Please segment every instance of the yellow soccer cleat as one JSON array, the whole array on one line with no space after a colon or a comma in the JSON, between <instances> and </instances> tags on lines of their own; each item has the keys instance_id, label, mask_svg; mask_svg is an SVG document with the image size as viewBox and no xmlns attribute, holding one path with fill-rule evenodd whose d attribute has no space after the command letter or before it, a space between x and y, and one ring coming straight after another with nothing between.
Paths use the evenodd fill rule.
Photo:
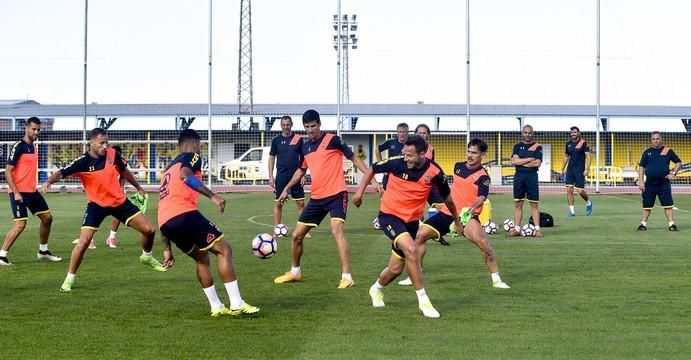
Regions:
<instances>
[{"instance_id":1,"label":"yellow soccer cleat","mask_svg":"<svg viewBox=\"0 0 691 360\"><path fill-rule=\"evenodd\" d=\"M440 316L439 312L433 307L430 301L426 301L426 302L419 304L419 308L423 315L428 318L439 318Z\"/></svg>"},{"instance_id":2,"label":"yellow soccer cleat","mask_svg":"<svg viewBox=\"0 0 691 360\"><path fill-rule=\"evenodd\" d=\"M237 308L232 308L229 310L229 314L235 316L237 316L245 314L254 314L260 311L260 309L245 302L244 303L241 307Z\"/></svg>"},{"instance_id":3,"label":"yellow soccer cleat","mask_svg":"<svg viewBox=\"0 0 691 360\"><path fill-rule=\"evenodd\" d=\"M338 289L342 289L349 288L355 286L355 285L354 281L342 278L339 284Z\"/></svg>"},{"instance_id":4,"label":"yellow soccer cleat","mask_svg":"<svg viewBox=\"0 0 691 360\"><path fill-rule=\"evenodd\" d=\"M216 318L220 317L224 315L230 315L231 313L231 311L227 308L224 305L221 309L217 309L217 310L212 309L210 316Z\"/></svg>"},{"instance_id":5,"label":"yellow soccer cleat","mask_svg":"<svg viewBox=\"0 0 691 360\"><path fill-rule=\"evenodd\" d=\"M371 287L369 290L369 294L372 300L372 306L376 308L385 307L385 304L383 299L384 297L383 291L379 290L378 291L375 287Z\"/></svg>"},{"instance_id":6,"label":"yellow soccer cleat","mask_svg":"<svg viewBox=\"0 0 691 360\"><path fill-rule=\"evenodd\" d=\"M285 274L274 279L274 284L279 284L291 282L296 282L300 281L302 277L301 273L296 274L295 276L291 271L285 273Z\"/></svg>"}]
</instances>

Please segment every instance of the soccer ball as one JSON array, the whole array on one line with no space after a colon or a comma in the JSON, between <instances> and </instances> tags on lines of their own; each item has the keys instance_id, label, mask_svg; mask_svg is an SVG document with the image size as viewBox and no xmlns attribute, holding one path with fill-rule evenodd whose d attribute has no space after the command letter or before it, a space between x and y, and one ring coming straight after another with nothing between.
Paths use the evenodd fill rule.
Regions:
<instances>
[{"instance_id":1,"label":"soccer ball","mask_svg":"<svg viewBox=\"0 0 691 360\"><path fill-rule=\"evenodd\" d=\"M288 227L284 224L277 224L274 228L273 232L275 237L285 237L288 233Z\"/></svg>"},{"instance_id":2,"label":"soccer ball","mask_svg":"<svg viewBox=\"0 0 691 360\"><path fill-rule=\"evenodd\" d=\"M514 228L515 224L513 220L514 219L506 219L503 224L503 229L508 232L509 231L513 228Z\"/></svg>"},{"instance_id":3,"label":"soccer ball","mask_svg":"<svg viewBox=\"0 0 691 360\"><path fill-rule=\"evenodd\" d=\"M374 229L378 230L382 229L381 228L378 217L376 217L372 222L372 224L374 228Z\"/></svg>"},{"instance_id":4,"label":"soccer ball","mask_svg":"<svg viewBox=\"0 0 691 360\"><path fill-rule=\"evenodd\" d=\"M486 234L496 234L498 229L497 225L493 222L489 222L488 224L483 227Z\"/></svg>"},{"instance_id":5,"label":"soccer ball","mask_svg":"<svg viewBox=\"0 0 691 360\"><path fill-rule=\"evenodd\" d=\"M529 224L530 223L523 225L523 226L520 231L521 236L526 237L531 237L535 236L536 230L535 226L533 224Z\"/></svg>"},{"instance_id":6,"label":"soccer ball","mask_svg":"<svg viewBox=\"0 0 691 360\"><path fill-rule=\"evenodd\" d=\"M276 253L277 249L277 243L274 237L269 234L264 233L256 235L252 242L252 250L253 254L261 259L267 259L271 257Z\"/></svg>"}]
</instances>

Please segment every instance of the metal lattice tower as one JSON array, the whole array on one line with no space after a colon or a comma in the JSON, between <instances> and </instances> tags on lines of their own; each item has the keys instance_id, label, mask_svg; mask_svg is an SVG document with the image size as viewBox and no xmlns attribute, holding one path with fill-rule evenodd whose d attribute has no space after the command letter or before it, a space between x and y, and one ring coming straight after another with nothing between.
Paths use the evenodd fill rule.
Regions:
<instances>
[{"instance_id":1,"label":"metal lattice tower","mask_svg":"<svg viewBox=\"0 0 691 360\"><path fill-rule=\"evenodd\" d=\"M237 101L239 114L251 114L254 112L253 103L252 59L251 0L241 0L240 24L239 35L238 82L237 88L238 94Z\"/></svg>"},{"instance_id":2,"label":"metal lattice tower","mask_svg":"<svg viewBox=\"0 0 691 360\"><path fill-rule=\"evenodd\" d=\"M349 17L347 14L343 14L340 22L341 26L342 65L341 78L341 104L349 104L349 48L357 49L358 45L357 30L357 15L354 14ZM335 50L338 50L338 15L333 15L333 28L334 32L333 39L333 45Z\"/></svg>"}]
</instances>

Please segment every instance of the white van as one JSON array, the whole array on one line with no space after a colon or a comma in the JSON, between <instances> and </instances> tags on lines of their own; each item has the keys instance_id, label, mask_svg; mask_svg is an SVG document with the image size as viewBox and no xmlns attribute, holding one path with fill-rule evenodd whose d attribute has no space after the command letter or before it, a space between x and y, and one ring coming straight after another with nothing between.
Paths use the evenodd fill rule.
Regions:
<instances>
[{"instance_id":1,"label":"white van","mask_svg":"<svg viewBox=\"0 0 691 360\"><path fill-rule=\"evenodd\" d=\"M270 147L255 147L248 150L238 158L222 164L220 168L219 179L227 181L231 184L259 184L268 183L268 168Z\"/></svg>"}]
</instances>

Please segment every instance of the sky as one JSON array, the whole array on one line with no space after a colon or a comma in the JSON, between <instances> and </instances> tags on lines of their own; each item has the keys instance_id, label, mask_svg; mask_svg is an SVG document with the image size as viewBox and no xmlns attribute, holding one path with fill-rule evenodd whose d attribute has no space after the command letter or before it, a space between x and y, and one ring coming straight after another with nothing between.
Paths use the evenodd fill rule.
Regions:
<instances>
[{"instance_id":1,"label":"sky","mask_svg":"<svg viewBox=\"0 0 691 360\"><path fill-rule=\"evenodd\" d=\"M596 0L471 0L470 13L471 104L595 104ZM208 98L208 0L90 0L89 5L88 46L88 102L107 103L206 103ZM358 14L360 47L350 52L350 103L391 103L464 104L466 100L466 20L465 0L342 0L342 14ZM601 104L606 105L666 105L691 106L691 0L601 0ZM0 0L0 99L32 99L44 104L78 104L82 103L84 15L83 0ZM337 0L255 0L252 5L254 103L336 103L336 53L332 44L332 17L337 11ZM213 103L237 103L238 38L240 1L213 0Z\"/></svg>"}]
</instances>

